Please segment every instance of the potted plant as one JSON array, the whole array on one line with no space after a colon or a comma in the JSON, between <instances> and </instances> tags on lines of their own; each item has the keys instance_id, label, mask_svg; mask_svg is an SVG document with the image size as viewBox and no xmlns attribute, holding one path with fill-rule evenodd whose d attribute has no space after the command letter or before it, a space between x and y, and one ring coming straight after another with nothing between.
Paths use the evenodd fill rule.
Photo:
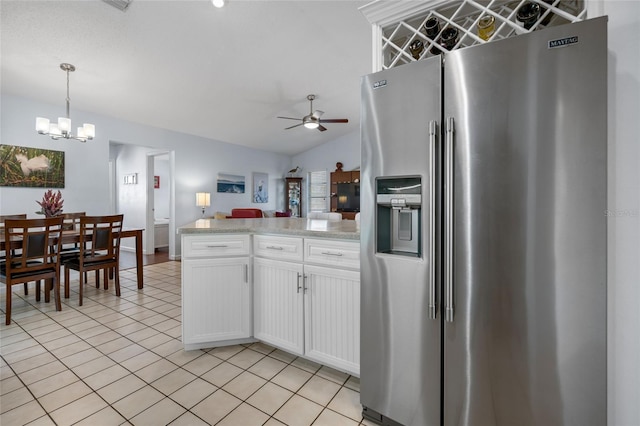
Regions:
<instances>
[{"instance_id":1,"label":"potted plant","mask_svg":"<svg viewBox=\"0 0 640 426\"><path fill-rule=\"evenodd\" d=\"M62 195L60 189L55 194L50 188L44 195L42 201L35 201L41 206L41 210L36 212L38 214L42 214L47 218L56 216L62 213L63 203Z\"/></svg>"}]
</instances>

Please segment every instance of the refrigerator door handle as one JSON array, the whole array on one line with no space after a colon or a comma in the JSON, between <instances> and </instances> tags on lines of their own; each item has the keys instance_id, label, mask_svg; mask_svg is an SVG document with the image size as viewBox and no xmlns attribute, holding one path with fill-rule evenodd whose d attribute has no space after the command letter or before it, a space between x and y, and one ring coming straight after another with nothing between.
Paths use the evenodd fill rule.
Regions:
<instances>
[{"instance_id":1,"label":"refrigerator door handle","mask_svg":"<svg viewBox=\"0 0 640 426\"><path fill-rule=\"evenodd\" d=\"M436 149L435 149L437 134L437 121L433 120L429 124L429 191L429 208L428 212L429 216L429 247L428 251L429 261L429 319L437 319L436 285L435 262L435 256L436 202Z\"/></svg>"},{"instance_id":2,"label":"refrigerator door handle","mask_svg":"<svg viewBox=\"0 0 640 426\"><path fill-rule=\"evenodd\" d=\"M453 283L453 161L454 127L454 117L448 117L446 123L446 141L444 149L445 153L445 178L444 227L445 236L444 247L444 269L445 299L445 320L448 322L454 322Z\"/></svg>"}]
</instances>

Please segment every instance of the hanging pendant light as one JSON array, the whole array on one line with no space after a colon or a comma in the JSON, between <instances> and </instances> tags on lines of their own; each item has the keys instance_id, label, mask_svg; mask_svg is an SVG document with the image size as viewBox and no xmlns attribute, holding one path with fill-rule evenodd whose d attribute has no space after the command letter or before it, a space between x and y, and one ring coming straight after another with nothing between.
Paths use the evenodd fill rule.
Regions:
<instances>
[{"instance_id":1,"label":"hanging pendant light","mask_svg":"<svg viewBox=\"0 0 640 426\"><path fill-rule=\"evenodd\" d=\"M70 107L69 86L69 73L75 71L75 66L67 63L61 63L60 67L67 75L66 117L59 117L57 123L51 123L49 119L41 117L36 117L36 131L40 134L47 135L56 140L62 138L78 140L82 142L95 138L95 125L88 123L84 123L82 127L78 127L76 135L71 134L71 120L69 114Z\"/></svg>"}]
</instances>

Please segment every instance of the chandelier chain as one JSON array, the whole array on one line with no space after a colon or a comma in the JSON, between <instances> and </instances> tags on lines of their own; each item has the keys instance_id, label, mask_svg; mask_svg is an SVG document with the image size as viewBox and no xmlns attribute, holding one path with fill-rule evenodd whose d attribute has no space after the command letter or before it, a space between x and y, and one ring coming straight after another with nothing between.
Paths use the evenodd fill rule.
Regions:
<instances>
[{"instance_id":1,"label":"chandelier chain","mask_svg":"<svg viewBox=\"0 0 640 426\"><path fill-rule=\"evenodd\" d=\"M69 90L70 80L69 73L70 71L67 67L66 71L67 79L66 108L66 117L69 118L70 116L70 99Z\"/></svg>"}]
</instances>

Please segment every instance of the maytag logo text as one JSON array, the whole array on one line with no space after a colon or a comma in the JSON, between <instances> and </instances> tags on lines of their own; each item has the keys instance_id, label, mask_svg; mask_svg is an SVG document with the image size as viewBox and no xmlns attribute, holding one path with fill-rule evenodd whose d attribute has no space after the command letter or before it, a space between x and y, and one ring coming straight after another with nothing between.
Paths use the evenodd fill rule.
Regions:
<instances>
[{"instance_id":1,"label":"maytag logo text","mask_svg":"<svg viewBox=\"0 0 640 426\"><path fill-rule=\"evenodd\" d=\"M555 48L562 47L578 43L578 36L571 36L573 37L568 37L560 39L552 40L551 39L548 43L548 48Z\"/></svg>"}]
</instances>

